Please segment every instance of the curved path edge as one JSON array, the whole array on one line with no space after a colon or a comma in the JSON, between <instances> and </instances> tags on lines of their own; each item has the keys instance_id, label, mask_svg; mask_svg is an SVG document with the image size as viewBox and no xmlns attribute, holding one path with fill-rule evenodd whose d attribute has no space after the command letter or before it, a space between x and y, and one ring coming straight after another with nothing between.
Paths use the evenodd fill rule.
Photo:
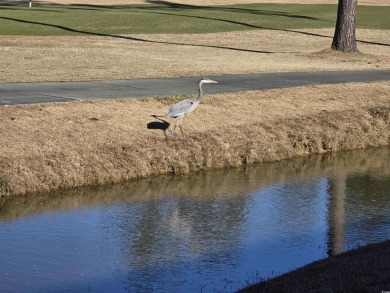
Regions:
<instances>
[{"instance_id":1,"label":"curved path edge","mask_svg":"<svg viewBox=\"0 0 390 293\"><path fill-rule=\"evenodd\" d=\"M90 81L78 82L53 82L31 83L0 83L0 105L32 104L36 103L61 102L72 100L80 100L103 99L159 97L177 95L188 95L196 93L196 83L202 76L194 76L190 77L166 78L152 78L121 80ZM314 85L359 82L390 81L390 70L377 70L373 71L328 71L306 72L289 72L246 74L237 74L206 77L216 80L220 83L208 88L207 92L211 94L256 90L260 90Z\"/></svg>"}]
</instances>

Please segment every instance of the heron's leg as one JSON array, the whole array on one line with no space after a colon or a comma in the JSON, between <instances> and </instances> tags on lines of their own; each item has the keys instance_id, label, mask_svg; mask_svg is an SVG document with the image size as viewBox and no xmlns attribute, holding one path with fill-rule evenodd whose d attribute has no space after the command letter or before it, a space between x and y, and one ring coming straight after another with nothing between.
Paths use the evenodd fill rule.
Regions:
<instances>
[{"instance_id":1,"label":"heron's leg","mask_svg":"<svg viewBox=\"0 0 390 293\"><path fill-rule=\"evenodd\" d=\"M166 133L166 130L163 130L163 131L166 141L168 141L168 137Z\"/></svg>"},{"instance_id":2,"label":"heron's leg","mask_svg":"<svg viewBox=\"0 0 390 293\"><path fill-rule=\"evenodd\" d=\"M172 133L175 134L175 130L177 126L181 123L182 118L179 118L177 122L175 123Z\"/></svg>"},{"instance_id":3,"label":"heron's leg","mask_svg":"<svg viewBox=\"0 0 390 293\"><path fill-rule=\"evenodd\" d=\"M183 117L178 125L181 131L182 135L184 135L184 132L183 132L181 124L182 124L184 118Z\"/></svg>"}]
</instances>

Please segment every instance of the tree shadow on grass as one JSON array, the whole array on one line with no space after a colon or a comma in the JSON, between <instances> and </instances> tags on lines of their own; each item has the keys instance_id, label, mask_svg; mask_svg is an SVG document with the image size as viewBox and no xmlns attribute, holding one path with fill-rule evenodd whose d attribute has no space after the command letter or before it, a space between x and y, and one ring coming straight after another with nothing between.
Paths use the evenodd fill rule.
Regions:
<instances>
[{"instance_id":1,"label":"tree shadow on grass","mask_svg":"<svg viewBox=\"0 0 390 293\"><path fill-rule=\"evenodd\" d=\"M294 53L292 52L273 52L269 51L239 48L224 46L186 43L169 41L160 41L137 37L86 31L75 29L68 27L59 25L33 21L29 21L15 18L0 16L0 19L36 25L51 27L78 34L90 35L122 39L141 42L174 45L184 46L203 47L229 50L263 54L282 53ZM197 15L189 15L159 11L147 11L147 13L154 14L172 16L176 17L195 18L203 20L209 20L227 23L253 29L262 29L294 33L317 37L332 39L332 37L320 34L313 33L290 29L281 29L265 27L239 21L221 18L209 17ZM179 4L167 1L151 1L147 0L147 2L161 4L175 9L179 8L192 9L199 9L199 8L233 10L237 12L253 13L274 14L278 16L298 18L303 18L316 19L310 17L299 15L290 14L283 12L245 9L239 8L222 7L222 8L211 6L196 6L184 4ZM389 44L359 40L357 42L374 45L385 46L390 46ZM105 6L85 5L77 5L80 6L103 8ZM148 8L143 7L142 10L147 10Z\"/></svg>"},{"instance_id":2,"label":"tree shadow on grass","mask_svg":"<svg viewBox=\"0 0 390 293\"><path fill-rule=\"evenodd\" d=\"M294 53L292 52L274 52L263 50L248 49L225 46L197 44L167 41L159 41L131 36L126 36L114 34L108 34L96 32L92 32L75 29L69 27L35 21L30 21L8 17L0 17L1 19L23 23L52 27L74 33L80 34L100 36L150 43L174 45L199 47L203 47L228 50L245 52L266 54L277 53ZM167 1L151 1L147 0L144 2L161 5L165 9L171 9L176 11L179 9L195 9L222 10L232 12L264 14L287 17L315 19L309 17L298 15L294 15L283 12L279 12L253 9L248 9L232 7L199 6L184 4L180 4ZM136 7L146 13L174 17L196 18L202 20L215 21L222 22L254 29L267 29L267 28L254 25L243 22L219 18L189 15L159 11L152 11L156 9L156 6L143 5L142 8ZM72 4L67 6L73 9L108 9L119 8L116 6L106 6L86 4ZM9 1L7 0L0 0L1 1Z\"/></svg>"},{"instance_id":3,"label":"tree shadow on grass","mask_svg":"<svg viewBox=\"0 0 390 293\"><path fill-rule=\"evenodd\" d=\"M97 36L114 38L135 41L149 43L161 44L176 45L184 46L203 47L221 49L237 51L256 53L270 54L276 52L265 51L259 50L255 50L240 48L229 47L225 46L209 45L196 44L176 42L149 40L148 39L131 36L127 36L110 34L84 31L67 27L65 26L58 25L39 22L34 21L30 21L8 17L0 16L0 20L1 19L23 23L30 24L45 26L59 29L74 33L81 34Z\"/></svg>"},{"instance_id":4,"label":"tree shadow on grass","mask_svg":"<svg viewBox=\"0 0 390 293\"><path fill-rule=\"evenodd\" d=\"M259 15L269 15L281 17L296 18L308 20L320 20L320 19L308 16L292 14L284 12L267 10L257 9L249 9L233 7L215 6L199 6L184 4L180 4L172 2L159 0L146 0L147 3L159 4L164 5L172 9L207 9L243 13L247 13ZM213 18L201 16L183 15L175 13L161 12L148 12L151 13L172 16L176 16L202 19L220 21L251 28L256 29L262 29L278 31L289 32L311 36L318 37L333 39L333 37L328 36L320 34L305 32L297 30L289 29L279 29L260 26L250 24L242 22L219 18ZM360 43L383 46L390 46L390 44L375 42L360 40L355 40Z\"/></svg>"},{"instance_id":5,"label":"tree shadow on grass","mask_svg":"<svg viewBox=\"0 0 390 293\"><path fill-rule=\"evenodd\" d=\"M161 5L167 9L177 10L181 9L182 10L207 10L220 11L241 13L259 15L259 16L263 15L283 17L304 19L307 20L321 20L321 19L309 16L288 13L279 11L269 10L250 8L252 9L232 6L231 7L227 6L205 6L197 5L181 4L167 1L163 1L155 0L157 1L149 0L144 1L151 4L157 4ZM144 7L144 9L148 10L148 7Z\"/></svg>"}]
</instances>

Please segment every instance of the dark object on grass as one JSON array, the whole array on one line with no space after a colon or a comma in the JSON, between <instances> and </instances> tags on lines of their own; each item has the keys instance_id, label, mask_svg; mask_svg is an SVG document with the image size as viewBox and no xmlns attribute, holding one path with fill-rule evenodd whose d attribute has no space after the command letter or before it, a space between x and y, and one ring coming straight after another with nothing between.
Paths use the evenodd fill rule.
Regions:
<instances>
[{"instance_id":1,"label":"dark object on grass","mask_svg":"<svg viewBox=\"0 0 390 293\"><path fill-rule=\"evenodd\" d=\"M159 120L160 121L156 121L150 122L147 124L147 129L162 130L164 133L166 139L168 139L167 135L166 134L166 130L169 128L170 124L170 123L162 119L158 118L158 116L156 115L150 115L153 117Z\"/></svg>"}]
</instances>

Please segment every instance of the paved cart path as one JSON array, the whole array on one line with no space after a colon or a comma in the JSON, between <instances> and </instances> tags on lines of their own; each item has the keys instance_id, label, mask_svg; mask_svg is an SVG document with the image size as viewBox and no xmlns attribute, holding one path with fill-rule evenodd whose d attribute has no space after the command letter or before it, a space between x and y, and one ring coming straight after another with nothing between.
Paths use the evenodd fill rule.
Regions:
<instances>
[{"instance_id":1,"label":"paved cart path","mask_svg":"<svg viewBox=\"0 0 390 293\"><path fill-rule=\"evenodd\" d=\"M8 105L40 103L109 98L138 98L196 94L196 82L202 77L194 76L192 77L149 79L115 80L109 81L65 82L23 83L0 83L0 105ZM220 83L207 88L208 94L268 89L327 84L358 82L390 81L390 70L382 71L336 71L302 72L266 73L254 74L241 74L217 76L206 76Z\"/></svg>"}]
</instances>

